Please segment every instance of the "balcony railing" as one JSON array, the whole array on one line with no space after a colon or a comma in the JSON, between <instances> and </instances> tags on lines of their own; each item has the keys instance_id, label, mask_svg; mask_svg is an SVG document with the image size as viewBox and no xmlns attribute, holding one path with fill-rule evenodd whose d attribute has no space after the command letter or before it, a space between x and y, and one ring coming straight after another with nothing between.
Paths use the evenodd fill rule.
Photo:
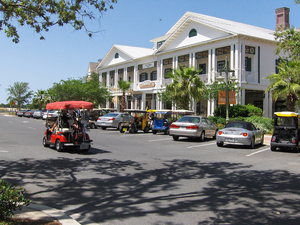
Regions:
<instances>
[{"instance_id":1,"label":"balcony railing","mask_svg":"<svg viewBox=\"0 0 300 225\"><path fill-rule=\"evenodd\" d=\"M206 82L208 82L208 74L199 74L198 77L200 77L201 81Z\"/></svg>"},{"instance_id":2,"label":"balcony railing","mask_svg":"<svg viewBox=\"0 0 300 225\"><path fill-rule=\"evenodd\" d=\"M166 87L164 86L171 84L173 81L173 79L162 79L162 87Z\"/></svg>"},{"instance_id":3,"label":"balcony railing","mask_svg":"<svg viewBox=\"0 0 300 225\"><path fill-rule=\"evenodd\" d=\"M243 70L242 73L242 82L244 83L248 83L257 84L258 82L258 74L256 72L246 71Z\"/></svg>"}]
</instances>

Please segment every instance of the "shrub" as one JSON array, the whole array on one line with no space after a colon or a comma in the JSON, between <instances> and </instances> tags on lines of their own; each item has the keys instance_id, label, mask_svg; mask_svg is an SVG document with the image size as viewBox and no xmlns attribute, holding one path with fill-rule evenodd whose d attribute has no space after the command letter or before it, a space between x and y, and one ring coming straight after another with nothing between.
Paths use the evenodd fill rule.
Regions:
<instances>
[{"instance_id":1,"label":"shrub","mask_svg":"<svg viewBox=\"0 0 300 225\"><path fill-rule=\"evenodd\" d=\"M234 105L229 107L229 118L242 117L247 117L251 116L256 115L262 116L263 112L262 109L259 108L254 106L254 105L249 104L247 105ZM222 106L217 107L214 112L214 116L219 116L225 118L226 118L226 106L224 105L220 105Z\"/></svg>"},{"instance_id":2,"label":"shrub","mask_svg":"<svg viewBox=\"0 0 300 225\"><path fill-rule=\"evenodd\" d=\"M20 187L12 186L5 180L0 180L0 219L5 219L8 217L12 217L14 213L13 213L16 209L20 209L21 210L24 205L29 205L30 201L24 197L23 193L26 190Z\"/></svg>"},{"instance_id":3,"label":"shrub","mask_svg":"<svg viewBox=\"0 0 300 225\"><path fill-rule=\"evenodd\" d=\"M250 116L252 117L247 117L245 121L253 123L257 128L259 128L265 132L263 133L272 133L272 128L273 130L274 123L273 119L259 116Z\"/></svg>"}]
</instances>

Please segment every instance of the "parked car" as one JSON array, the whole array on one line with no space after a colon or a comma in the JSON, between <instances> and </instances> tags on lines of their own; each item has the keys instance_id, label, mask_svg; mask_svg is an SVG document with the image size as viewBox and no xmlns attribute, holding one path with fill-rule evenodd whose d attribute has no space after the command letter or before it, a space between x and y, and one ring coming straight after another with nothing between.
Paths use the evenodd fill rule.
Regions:
<instances>
[{"instance_id":1,"label":"parked car","mask_svg":"<svg viewBox=\"0 0 300 225\"><path fill-rule=\"evenodd\" d=\"M225 143L226 144L230 144L245 145L251 147L249 148L254 148L256 144L261 144L262 146L264 139L264 135L263 131L258 128L256 128L253 124L249 122L239 121L230 121L224 128L224 129L219 130L217 134L216 141L218 147L223 147Z\"/></svg>"},{"instance_id":2,"label":"parked car","mask_svg":"<svg viewBox=\"0 0 300 225\"><path fill-rule=\"evenodd\" d=\"M17 114L18 117L22 117L26 114L24 113L30 110L19 110L17 113Z\"/></svg>"},{"instance_id":3,"label":"parked car","mask_svg":"<svg viewBox=\"0 0 300 225\"><path fill-rule=\"evenodd\" d=\"M44 113L48 111L45 109L43 110L36 110L33 114L33 118L39 119L42 118Z\"/></svg>"},{"instance_id":4,"label":"parked car","mask_svg":"<svg viewBox=\"0 0 300 225\"><path fill-rule=\"evenodd\" d=\"M58 111L49 111L44 113L42 118L45 120L50 117L58 117Z\"/></svg>"},{"instance_id":5,"label":"parked car","mask_svg":"<svg viewBox=\"0 0 300 225\"><path fill-rule=\"evenodd\" d=\"M211 137L215 138L218 129L217 128L208 118L200 116L183 116L177 121L171 124L169 131L169 133L173 138L176 142L179 138L179 137L198 138L201 142L202 140L203 142L206 137Z\"/></svg>"},{"instance_id":6,"label":"parked car","mask_svg":"<svg viewBox=\"0 0 300 225\"><path fill-rule=\"evenodd\" d=\"M111 112L113 113L109 113L103 116L100 116L97 121L97 127L101 127L104 131L107 127L113 127L119 129L122 122L127 122L134 118L129 114L127 113Z\"/></svg>"},{"instance_id":7,"label":"parked car","mask_svg":"<svg viewBox=\"0 0 300 225\"><path fill-rule=\"evenodd\" d=\"M29 118L33 117L33 112L34 114L35 110L29 110L25 112L24 115L24 116Z\"/></svg>"}]
</instances>

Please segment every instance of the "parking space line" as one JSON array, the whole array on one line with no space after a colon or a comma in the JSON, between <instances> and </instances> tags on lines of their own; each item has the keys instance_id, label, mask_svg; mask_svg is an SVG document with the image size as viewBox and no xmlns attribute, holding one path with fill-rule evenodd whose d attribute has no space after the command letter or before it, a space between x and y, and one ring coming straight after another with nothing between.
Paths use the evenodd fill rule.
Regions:
<instances>
[{"instance_id":1,"label":"parking space line","mask_svg":"<svg viewBox=\"0 0 300 225\"><path fill-rule=\"evenodd\" d=\"M260 150L250 154L246 155L247 157L260 153L271 149L270 148L266 149Z\"/></svg>"},{"instance_id":2,"label":"parking space line","mask_svg":"<svg viewBox=\"0 0 300 225\"><path fill-rule=\"evenodd\" d=\"M36 130L36 128L30 127L28 127L29 129Z\"/></svg>"},{"instance_id":3,"label":"parking space line","mask_svg":"<svg viewBox=\"0 0 300 225\"><path fill-rule=\"evenodd\" d=\"M167 138L165 139L159 139L153 140L149 140L149 142L161 141L168 140L173 140L171 138Z\"/></svg>"},{"instance_id":4,"label":"parking space line","mask_svg":"<svg viewBox=\"0 0 300 225\"><path fill-rule=\"evenodd\" d=\"M8 153L8 151L4 150L0 150L0 153Z\"/></svg>"},{"instance_id":5,"label":"parking space line","mask_svg":"<svg viewBox=\"0 0 300 225\"><path fill-rule=\"evenodd\" d=\"M214 142L212 143L199 145L186 147L189 148L195 148L205 146L211 145L215 145L217 143Z\"/></svg>"}]
</instances>

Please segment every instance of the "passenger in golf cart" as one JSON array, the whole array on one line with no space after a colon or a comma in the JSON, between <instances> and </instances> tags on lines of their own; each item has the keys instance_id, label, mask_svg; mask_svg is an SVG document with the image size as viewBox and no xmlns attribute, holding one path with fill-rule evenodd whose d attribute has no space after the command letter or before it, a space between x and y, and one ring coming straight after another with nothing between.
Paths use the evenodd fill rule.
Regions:
<instances>
[{"instance_id":1,"label":"passenger in golf cart","mask_svg":"<svg viewBox=\"0 0 300 225\"><path fill-rule=\"evenodd\" d=\"M54 145L56 150L59 151L63 150L66 147L79 148L84 151L89 151L92 141L89 136L85 131L84 126L81 122L79 114L74 114L74 108L81 108L83 107L88 108L92 108L93 104L88 102L80 101L67 101L65 102L59 102L51 103L47 104L46 108L51 109L60 109L60 111L57 118L51 118L51 117L46 120L46 124L47 130L45 131L45 135L43 139L43 143L44 147L49 147L50 145ZM76 116L74 119L74 115Z\"/></svg>"}]
</instances>

